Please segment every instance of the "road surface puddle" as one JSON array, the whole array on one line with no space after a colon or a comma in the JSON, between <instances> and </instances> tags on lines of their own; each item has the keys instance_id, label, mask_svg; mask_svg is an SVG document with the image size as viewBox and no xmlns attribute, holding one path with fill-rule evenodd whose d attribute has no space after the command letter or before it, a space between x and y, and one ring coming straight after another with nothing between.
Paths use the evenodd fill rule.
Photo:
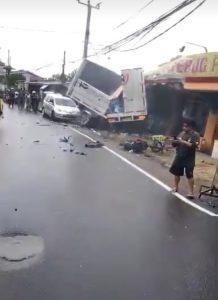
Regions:
<instances>
[{"instance_id":1,"label":"road surface puddle","mask_svg":"<svg viewBox=\"0 0 218 300\"><path fill-rule=\"evenodd\" d=\"M44 251L44 242L42 238L38 236L31 235L17 234L10 234L12 235L6 234L8 235L0 235L0 271L11 271L23 269L28 268L33 265L41 261Z\"/></svg>"}]
</instances>

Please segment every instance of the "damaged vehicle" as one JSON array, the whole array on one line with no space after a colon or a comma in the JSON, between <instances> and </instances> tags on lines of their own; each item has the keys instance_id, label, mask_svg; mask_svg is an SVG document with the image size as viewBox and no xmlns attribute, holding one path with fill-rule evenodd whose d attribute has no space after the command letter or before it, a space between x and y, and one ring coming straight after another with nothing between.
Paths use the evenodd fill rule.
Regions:
<instances>
[{"instance_id":1,"label":"damaged vehicle","mask_svg":"<svg viewBox=\"0 0 218 300\"><path fill-rule=\"evenodd\" d=\"M80 116L80 110L76 104L75 101L67 97L63 96L59 94L53 94L55 93L51 94L47 94L43 102L42 113L43 117L47 116L51 118L53 120L63 120L74 121L76 122Z\"/></svg>"},{"instance_id":2,"label":"damaged vehicle","mask_svg":"<svg viewBox=\"0 0 218 300\"><path fill-rule=\"evenodd\" d=\"M108 69L88 60L84 60L81 64L74 77L68 86L67 96L74 100L79 105L81 112L80 124L83 126L93 126L99 119L106 120L107 123L140 122L145 120L147 113L147 107L144 82L144 77L142 68L138 68L122 70L121 75L118 74Z\"/></svg>"}]
</instances>

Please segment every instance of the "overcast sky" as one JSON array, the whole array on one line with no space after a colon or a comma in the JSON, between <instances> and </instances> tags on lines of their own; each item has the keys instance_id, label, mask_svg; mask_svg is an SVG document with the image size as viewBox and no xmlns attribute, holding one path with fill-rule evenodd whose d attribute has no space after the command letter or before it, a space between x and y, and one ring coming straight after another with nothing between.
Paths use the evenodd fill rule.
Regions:
<instances>
[{"instance_id":1,"label":"overcast sky","mask_svg":"<svg viewBox=\"0 0 218 300\"><path fill-rule=\"evenodd\" d=\"M0 60L7 61L7 49L11 49L12 66L18 69L25 69L33 71L40 75L45 76L61 72L61 62L64 50L67 50L67 72L71 72L78 65L72 62L82 57L86 15L86 7L80 4L75 0L0 0ZM143 67L145 71L150 71L160 64L179 54L179 49L186 41L206 45L210 51L218 51L217 40L215 33L218 23L217 13L218 9L218 0L207 0L203 6L179 25L166 34L147 46L137 51L125 53L114 52L103 56L98 56L92 59L118 72L121 68L138 67ZM136 12L150 0L102 0L101 10L92 10L91 32L89 53L94 53L98 49L119 39L146 25L171 8L182 2L182 0L156 0L140 13ZM201 1L199 0L173 17L151 34L145 40L160 32L180 18L192 8ZM188 45L184 54L200 53L203 49ZM131 21L117 29L113 29L131 16ZM99 0L91 0L92 4L97 4Z\"/></svg>"}]
</instances>

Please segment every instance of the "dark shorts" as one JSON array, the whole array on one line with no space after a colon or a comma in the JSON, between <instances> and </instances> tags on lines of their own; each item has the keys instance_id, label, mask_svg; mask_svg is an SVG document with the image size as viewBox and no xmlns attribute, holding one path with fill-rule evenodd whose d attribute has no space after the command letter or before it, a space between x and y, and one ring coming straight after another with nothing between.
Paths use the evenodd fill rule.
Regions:
<instances>
[{"instance_id":1,"label":"dark shorts","mask_svg":"<svg viewBox=\"0 0 218 300\"><path fill-rule=\"evenodd\" d=\"M170 173L171 173L176 176L184 176L184 173L188 179L189 179L193 178L194 166L194 164L189 163L185 163L182 161L175 159L170 169Z\"/></svg>"}]
</instances>

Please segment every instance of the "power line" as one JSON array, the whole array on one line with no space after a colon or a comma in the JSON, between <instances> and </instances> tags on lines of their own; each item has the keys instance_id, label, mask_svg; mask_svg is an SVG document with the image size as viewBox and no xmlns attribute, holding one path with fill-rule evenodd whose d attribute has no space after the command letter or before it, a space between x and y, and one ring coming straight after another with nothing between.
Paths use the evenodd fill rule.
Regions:
<instances>
[{"instance_id":1,"label":"power line","mask_svg":"<svg viewBox=\"0 0 218 300\"><path fill-rule=\"evenodd\" d=\"M49 30L45 29L41 29L27 28L17 27L5 26L1 25L0 28L2 30L12 30L28 32L33 32L50 33L59 33L64 34L62 33L71 34L80 34L80 32L60 31Z\"/></svg>"},{"instance_id":2,"label":"power line","mask_svg":"<svg viewBox=\"0 0 218 300\"><path fill-rule=\"evenodd\" d=\"M153 0L150 1L146 4L140 9L139 8L139 12L141 12L151 4L155 1Z\"/></svg>"},{"instance_id":3,"label":"power line","mask_svg":"<svg viewBox=\"0 0 218 300\"><path fill-rule=\"evenodd\" d=\"M131 16L127 19L114 28L114 30L116 30L120 28L121 27L126 24L133 19L146 8L154 2L154 0L150 0L147 4L140 8L136 13L137 14L135 14Z\"/></svg>"},{"instance_id":4,"label":"power line","mask_svg":"<svg viewBox=\"0 0 218 300\"><path fill-rule=\"evenodd\" d=\"M187 0L182 2L178 5L165 13L159 17L154 21L147 25L132 33L118 41L109 45L108 45L101 49L101 54L106 54L112 51L116 50L138 38L146 34L147 34L147 32L152 30L163 22L169 19L170 17L184 8L197 1L199 0Z\"/></svg>"},{"instance_id":5,"label":"power line","mask_svg":"<svg viewBox=\"0 0 218 300\"><path fill-rule=\"evenodd\" d=\"M156 36L145 43L137 47L123 50L117 50L120 52L127 52L137 50L143 47L152 42L166 33L175 27L183 21L192 14L206 2L206 0L204 0L200 3L193 9L178 21L159 34L157 35Z\"/></svg>"},{"instance_id":6,"label":"power line","mask_svg":"<svg viewBox=\"0 0 218 300\"><path fill-rule=\"evenodd\" d=\"M54 65L60 64L59 63L63 60L58 60L58 61L47 64L44 65L34 69L31 71L38 71L45 68L50 67Z\"/></svg>"},{"instance_id":7,"label":"power line","mask_svg":"<svg viewBox=\"0 0 218 300\"><path fill-rule=\"evenodd\" d=\"M201 1L198 5L178 21L156 36L145 43L137 47L130 49L122 50L117 50L125 44L133 40L138 37L141 39L145 37L145 35L149 34L155 27L164 21L177 12L198 0L186 0L188 1L183 1L183 2L166 13L162 15L154 21L130 35L113 44L104 47L99 51L93 54L88 56L89 57L94 57L101 54L106 54L112 51L115 51L124 52L136 50L145 46L155 40L159 37L163 35L180 23L193 13L201 6L207 1L205 0ZM41 67L35 70L39 70L43 68L49 67L57 63L52 63ZM82 61L82 57L78 59L73 61L69 61L69 63L76 63ZM116 43L117 48L113 47ZM121 42L124 42L122 46Z\"/></svg>"}]
</instances>

